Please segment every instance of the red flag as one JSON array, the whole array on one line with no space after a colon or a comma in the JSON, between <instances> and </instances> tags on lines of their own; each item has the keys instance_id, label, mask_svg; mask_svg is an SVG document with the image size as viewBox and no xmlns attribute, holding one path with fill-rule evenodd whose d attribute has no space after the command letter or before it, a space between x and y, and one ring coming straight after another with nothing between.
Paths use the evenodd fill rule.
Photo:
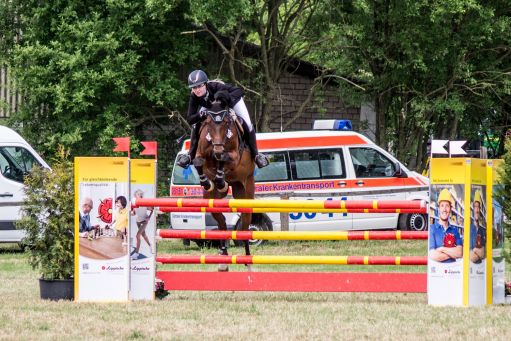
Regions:
<instances>
[{"instance_id":1,"label":"red flag","mask_svg":"<svg viewBox=\"0 0 511 341\"><path fill-rule=\"evenodd\" d=\"M128 152L128 156L129 158L130 150L130 138L128 137L117 137L113 139L116 144L116 147L112 150L115 152Z\"/></svg>"},{"instance_id":2,"label":"red flag","mask_svg":"<svg viewBox=\"0 0 511 341\"><path fill-rule=\"evenodd\" d=\"M156 160L157 158L157 142L155 141L142 141L141 144L146 148L139 154L142 155L154 155Z\"/></svg>"}]
</instances>

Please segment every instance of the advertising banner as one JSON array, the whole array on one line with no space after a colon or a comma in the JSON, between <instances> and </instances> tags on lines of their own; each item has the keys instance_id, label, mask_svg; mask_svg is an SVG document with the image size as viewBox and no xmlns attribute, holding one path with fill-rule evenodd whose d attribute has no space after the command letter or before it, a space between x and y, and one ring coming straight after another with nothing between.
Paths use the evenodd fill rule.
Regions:
<instances>
[{"instance_id":1,"label":"advertising banner","mask_svg":"<svg viewBox=\"0 0 511 341\"><path fill-rule=\"evenodd\" d=\"M122 157L76 157L75 163L75 301L127 301L129 289L129 237L130 195L128 186L129 180L129 159Z\"/></svg>"},{"instance_id":2,"label":"advertising banner","mask_svg":"<svg viewBox=\"0 0 511 341\"><path fill-rule=\"evenodd\" d=\"M470 199L470 185L471 167L471 160L463 158L432 158L430 172L430 197L429 220L428 257L428 303L434 305L464 305L468 300L468 283L464 274L468 268L468 258L464 257L465 250L468 246L470 209L467 203Z\"/></svg>"},{"instance_id":3,"label":"advertising banner","mask_svg":"<svg viewBox=\"0 0 511 341\"><path fill-rule=\"evenodd\" d=\"M469 255L470 262L469 269L469 305L484 305L486 302L486 256L487 258L486 235L486 218L488 211L488 201L486 197L486 168L487 160L479 159L472 159L471 174L470 230Z\"/></svg>"},{"instance_id":4,"label":"advertising banner","mask_svg":"<svg viewBox=\"0 0 511 341\"><path fill-rule=\"evenodd\" d=\"M493 291L489 293L487 303L490 304L501 304L505 303L505 261L503 253L504 237L504 227L503 222L504 218L502 205L497 200L497 194L504 188L500 182L500 178L498 170L500 165L502 164L502 160L488 160L488 187L491 188L488 200L491 201L492 205L488 214L488 226L492 226L492 229L487 229L488 261L488 269L493 269L489 274L488 287L492 287Z\"/></svg>"},{"instance_id":5,"label":"advertising banner","mask_svg":"<svg viewBox=\"0 0 511 341\"><path fill-rule=\"evenodd\" d=\"M142 207L131 210L130 252L131 264L131 288L130 295L132 300L150 300L154 299L155 257L156 246L155 242L156 224L156 214L152 208ZM145 197L152 198L156 197L156 161L151 159L133 159L131 162L131 193L136 198L141 198Z\"/></svg>"}]
</instances>

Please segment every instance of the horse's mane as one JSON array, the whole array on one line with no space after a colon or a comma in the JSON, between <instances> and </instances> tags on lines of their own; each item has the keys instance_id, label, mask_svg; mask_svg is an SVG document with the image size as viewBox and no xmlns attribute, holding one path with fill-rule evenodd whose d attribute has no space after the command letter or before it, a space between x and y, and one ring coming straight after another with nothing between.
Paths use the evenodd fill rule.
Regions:
<instances>
[{"instance_id":1,"label":"horse's mane","mask_svg":"<svg viewBox=\"0 0 511 341\"><path fill-rule=\"evenodd\" d=\"M215 101L216 101L220 102L223 107L231 107L231 97L228 91L224 90L219 90L221 91L216 92L214 96Z\"/></svg>"}]
</instances>

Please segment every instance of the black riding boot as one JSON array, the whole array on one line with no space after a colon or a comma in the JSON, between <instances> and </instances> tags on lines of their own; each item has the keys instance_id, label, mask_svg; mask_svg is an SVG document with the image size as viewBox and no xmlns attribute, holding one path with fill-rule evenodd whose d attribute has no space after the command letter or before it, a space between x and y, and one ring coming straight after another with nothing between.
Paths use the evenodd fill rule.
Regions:
<instances>
[{"instance_id":1,"label":"black riding boot","mask_svg":"<svg viewBox=\"0 0 511 341\"><path fill-rule=\"evenodd\" d=\"M181 167L183 168L187 168L195 157L198 145L198 138L200 127L200 123L196 123L192 128L191 132L190 141L190 146L189 153L187 154L183 154L179 155L179 156L176 163Z\"/></svg>"},{"instance_id":2,"label":"black riding boot","mask_svg":"<svg viewBox=\"0 0 511 341\"><path fill-rule=\"evenodd\" d=\"M254 160L259 169L268 166L269 164L269 159L264 154L260 154L258 151L256 143L256 134L255 129L251 130L253 131L245 132L246 140L247 145Z\"/></svg>"}]
</instances>

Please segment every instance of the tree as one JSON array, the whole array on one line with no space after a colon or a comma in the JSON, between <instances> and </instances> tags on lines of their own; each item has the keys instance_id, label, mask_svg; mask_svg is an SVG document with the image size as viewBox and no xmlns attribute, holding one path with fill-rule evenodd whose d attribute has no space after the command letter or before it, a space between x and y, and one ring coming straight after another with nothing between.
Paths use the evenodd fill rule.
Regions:
<instances>
[{"instance_id":1,"label":"tree","mask_svg":"<svg viewBox=\"0 0 511 341\"><path fill-rule=\"evenodd\" d=\"M395 153L397 157L413 167L420 167L424 157L428 138L459 138L460 133L474 127L474 120L480 125L488 115L489 108L494 108L502 116L508 116L509 108L505 97L509 95L510 78L509 57L511 42L509 31L509 6L505 6L505 2L497 0L484 3L468 0L440 1L355 0L329 3L329 21L332 46L314 58L317 63L332 68L338 73L363 83L364 91L341 83L343 93L356 97L365 97L374 101L377 120L375 129L377 143Z\"/></svg>"},{"instance_id":2,"label":"tree","mask_svg":"<svg viewBox=\"0 0 511 341\"><path fill-rule=\"evenodd\" d=\"M65 146L74 155L108 154L112 146L111 137L131 135L135 140L142 137L142 129L149 122L176 130L167 135L167 144L175 148L174 137L184 133L176 114L169 123L169 115L186 105L187 92L180 69L182 64L198 56L201 45L180 33L185 30L184 14L188 11L188 2L180 1L167 2L157 1L75 1L43 2L35 0L27 0L17 3L16 12L20 15L23 32L22 40L15 46L12 56L12 63L17 81L27 94L20 112L12 117L12 123L21 127L24 135L44 153L53 155L58 144Z\"/></svg>"},{"instance_id":3,"label":"tree","mask_svg":"<svg viewBox=\"0 0 511 341\"><path fill-rule=\"evenodd\" d=\"M506 146L506 152L503 158L504 161L499 171L502 186L497 194L497 199L502 206L504 216L506 217L503 222L504 226L504 238L505 256L507 261L511 262L511 223L509 219L511 216L511 134L511 130L507 133Z\"/></svg>"},{"instance_id":4,"label":"tree","mask_svg":"<svg viewBox=\"0 0 511 341\"><path fill-rule=\"evenodd\" d=\"M191 2L192 12L192 18L199 28L193 32L204 31L211 35L223 52L225 61L227 65L227 74L231 82L242 87L253 96L259 97L260 105L258 127L259 131L268 131L272 104L279 96L279 81L283 72L287 70L293 62L307 57L323 40L318 31L312 28L317 16L323 8L322 1L316 0L245 0L236 2L218 0L203 2ZM310 93L324 85L319 77ZM304 100L301 110L311 101L312 95Z\"/></svg>"}]
</instances>

